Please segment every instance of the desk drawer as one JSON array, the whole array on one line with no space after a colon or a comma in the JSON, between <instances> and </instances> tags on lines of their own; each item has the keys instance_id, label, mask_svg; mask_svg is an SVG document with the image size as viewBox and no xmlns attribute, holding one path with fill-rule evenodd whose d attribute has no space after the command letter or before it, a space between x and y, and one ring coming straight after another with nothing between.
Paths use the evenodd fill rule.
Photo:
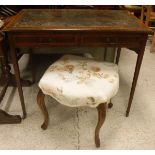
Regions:
<instances>
[{"instance_id":1,"label":"desk drawer","mask_svg":"<svg viewBox=\"0 0 155 155\"><path fill-rule=\"evenodd\" d=\"M60 46L71 45L75 45L76 43L76 37L73 35L64 35L58 34L60 35L45 35L41 36L33 35L35 36L23 35L16 35L14 38L15 45L19 47L20 46L45 46L43 45L47 46L49 45L50 46Z\"/></svg>"},{"instance_id":2,"label":"desk drawer","mask_svg":"<svg viewBox=\"0 0 155 155\"><path fill-rule=\"evenodd\" d=\"M89 35L85 35L87 36L83 36L82 39L82 44L90 46L93 45L99 46L102 45L100 46L105 45L113 45L111 46L119 45L119 44L123 46L130 45L136 45L136 47L139 43L140 45L141 39L139 36L122 36L124 35L120 36L114 36L116 35L110 36L106 36L102 35L104 36L98 35L99 36L93 35L95 36Z\"/></svg>"}]
</instances>

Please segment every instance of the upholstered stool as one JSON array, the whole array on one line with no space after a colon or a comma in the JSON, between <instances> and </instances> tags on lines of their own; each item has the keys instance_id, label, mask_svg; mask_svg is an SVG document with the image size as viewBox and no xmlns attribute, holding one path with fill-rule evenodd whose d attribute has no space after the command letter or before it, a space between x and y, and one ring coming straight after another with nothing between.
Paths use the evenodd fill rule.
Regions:
<instances>
[{"instance_id":1,"label":"upholstered stool","mask_svg":"<svg viewBox=\"0 0 155 155\"><path fill-rule=\"evenodd\" d=\"M119 82L118 69L116 65L111 63L107 63L95 61L95 60L77 56L69 55L65 55L57 61L50 66L46 71L40 81L39 84L40 89L37 97L37 101L40 108L44 115L44 122L41 127L46 130L48 123L48 113L44 102L44 98L45 94L50 96L57 100L58 102L67 106L74 107L87 106L97 108L98 112L98 122L95 131L95 142L97 147L101 146L100 145L99 132L101 127L104 122L106 114L106 104L109 103L111 98L115 96L118 90L119 86ZM108 107L112 107L111 103Z\"/></svg>"}]
</instances>

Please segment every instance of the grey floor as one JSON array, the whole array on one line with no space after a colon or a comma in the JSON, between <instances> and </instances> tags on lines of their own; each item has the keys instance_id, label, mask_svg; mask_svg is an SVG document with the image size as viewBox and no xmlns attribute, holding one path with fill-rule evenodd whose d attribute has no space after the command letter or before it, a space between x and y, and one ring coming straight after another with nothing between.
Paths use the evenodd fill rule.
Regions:
<instances>
[{"instance_id":1,"label":"grey floor","mask_svg":"<svg viewBox=\"0 0 155 155\"><path fill-rule=\"evenodd\" d=\"M112 109L108 110L106 120L100 132L101 144L100 149L155 149L155 53L149 53L150 46L150 42L147 45L137 86L129 118L124 117L127 106L132 79L134 73L134 69L136 61L136 54L129 50L123 49L121 54L119 66L120 80L120 88L118 94L114 97L112 101L114 105ZM44 131L40 128L43 118L41 113L36 103L36 97L38 90L37 83L31 87L24 87L24 94L28 116L21 124L9 125L0 125L0 149L95 149L94 138L94 131L97 121L97 114L96 109L90 108L71 108L61 105L49 97L46 97L46 101L50 117L50 121L48 129ZM12 114L21 114L21 109L17 89L10 87L7 92L5 97L0 107ZM27 64L27 59L25 56L22 61ZM38 67L38 70L42 71L42 67ZM25 70L24 66L20 68L24 71Z\"/></svg>"}]
</instances>

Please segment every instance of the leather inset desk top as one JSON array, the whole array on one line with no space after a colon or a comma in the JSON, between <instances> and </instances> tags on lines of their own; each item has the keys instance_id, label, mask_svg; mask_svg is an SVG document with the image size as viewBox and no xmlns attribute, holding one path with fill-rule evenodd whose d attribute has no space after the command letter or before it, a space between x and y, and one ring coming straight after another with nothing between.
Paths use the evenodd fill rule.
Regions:
<instances>
[{"instance_id":1,"label":"leather inset desk top","mask_svg":"<svg viewBox=\"0 0 155 155\"><path fill-rule=\"evenodd\" d=\"M23 30L72 30L88 30L119 31L133 31L140 32L151 33L150 29L144 25L141 21L132 15L130 15L127 11L119 10L91 10L81 9L77 10L69 9L57 9L53 10L49 9L23 9L15 18L15 20L10 23L4 30L4 31L8 31L10 30L14 31Z\"/></svg>"}]
</instances>

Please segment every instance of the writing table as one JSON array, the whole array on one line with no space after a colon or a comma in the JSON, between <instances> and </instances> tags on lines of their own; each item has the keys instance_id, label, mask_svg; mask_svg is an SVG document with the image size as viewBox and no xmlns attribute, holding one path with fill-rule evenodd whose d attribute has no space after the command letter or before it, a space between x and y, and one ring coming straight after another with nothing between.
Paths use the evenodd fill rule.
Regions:
<instances>
[{"instance_id":1,"label":"writing table","mask_svg":"<svg viewBox=\"0 0 155 155\"><path fill-rule=\"evenodd\" d=\"M92 47L115 47L119 48L119 49L123 47L131 49L137 53L137 61L130 94L128 105L126 112L126 116L129 116L130 109L132 102L139 73L142 61L146 43L148 35L153 32L147 27L138 19L126 11L120 10L103 10L67 9L24 9L18 13L10 23L3 29L7 34L9 38L9 42L11 51L11 55L15 74L18 90L23 112L23 118L27 117L26 116L26 112L23 93L18 63L17 58L16 48L24 48L22 47L31 48L58 46L67 47L71 46ZM117 58L117 63L118 61L119 55ZM117 52L120 53L120 51Z\"/></svg>"}]
</instances>

